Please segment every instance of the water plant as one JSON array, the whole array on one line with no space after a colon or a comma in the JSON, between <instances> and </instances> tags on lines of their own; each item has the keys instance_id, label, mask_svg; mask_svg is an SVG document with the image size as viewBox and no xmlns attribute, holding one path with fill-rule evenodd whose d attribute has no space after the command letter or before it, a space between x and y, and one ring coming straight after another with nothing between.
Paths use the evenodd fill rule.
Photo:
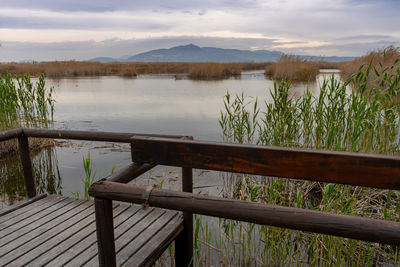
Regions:
<instances>
[{"instance_id":1,"label":"water plant","mask_svg":"<svg viewBox=\"0 0 400 267\"><path fill-rule=\"evenodd\" d=\"M273 102L265 102L262 110L256 99L238 95L232 97L228 92L224 98L224 109L219 120L224 140L229 142L294 147L399 155L400 141L400 107L397 97L399 90L400 66L393 75L387 73L388 69L374 69L369 65L365 65L346 82L336 80L333 76L322 83L319 94L314 96L309 91L297 98L291 94L291 82L286 80L274 84L274 88L270 92ZM226 265L257 265L261 266L278 265L374 265L399 264L400 260L398 248L389 246L330 236L237 222L229 220L219 220L219 230L214 233L220 236L219 240L207 246L201 246L202 250L213 249ZM264 177L221 173L225 186L224 197L309 209L390 220L400 221L400 192L345 185L291 180L274 177ZM368 83L372 69L376 77L380 77L381 83ZM210 237L206 235L197 238L198 242L210 243ZM198 262L204 262L200 252ZM351 90L350 85L356 86L357 90Z\"/></svg>"},{"instance_id":2,"label":"water plant","mask_svg":"<svg viewBox=\"0 0 400 267\"><path fill-rule=\"evenodd\" d=\"M6 129L18 127L43 127L47 128L53 119L54 107L53 88L46 88L45 78L43 74L39 76L37 82L33 83L29 75L24 75L21 77L12 77L7 71L2 75L0 75L0 126L3 130Z\"/></svg>"}]
</instances>

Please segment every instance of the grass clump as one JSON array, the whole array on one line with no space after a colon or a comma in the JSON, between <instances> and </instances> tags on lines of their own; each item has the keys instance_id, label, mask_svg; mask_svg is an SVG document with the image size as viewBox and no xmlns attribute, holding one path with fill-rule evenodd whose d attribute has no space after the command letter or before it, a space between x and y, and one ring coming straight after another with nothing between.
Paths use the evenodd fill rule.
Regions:
<instances>
[{"instance_id":1,"label":"grass clump","mask_svg":"<svg viewBox=\"0 0 400 267\"><path fill-rule=\"evenodd\" d=\"M392 75L388 74L390 67L374 74L378 77L386 77L383 82L369 86L365 83L370 79L371 70L362 68L346 82L335 80L333 76L322 83L319 95L314 96L309 92L296 99L291 97L291 83L285 80L275 84L271 94L273 101L265 104L265 109L261 110L257 100L240 95L233 97L227 94L224 99L224 109L221 113L220 123L224 140L237 143L256 143L260 145L268 145L383 154L392 155L399 155L400 143L400 103L393 98L398 94L395 88L400 78L400 71ZM396 247L325 235L307 233L296 231L227 220L220 220L218 237L210 238L208 232L200 241L208 244L202 249L213 250L228 265L254 266L275 265L321 265L325 266L361 265L398 265L400 261L399 249ZM359 216L396 221L400 221L400 192L392 190L385 190L328 183L289 180L275 177L262 177L247 175L223 174L225 185L224 196L243 200ZM357 85L358 90L352 91L347 89L349 84Z\"/></svg>"},{"instance_id":2,"label":"grass clump","mask_svg":"<svg viewBox=\"0 0 400 267\"><path fill-rule=\"evenodd\" d=\"M318 65L314 62L305 60L298 56L283 54L277 62L273 63L266 67L265 71L265 75L270 78L276 80L283 80L283 79L295 81L314 81L319 73L319 69Z\"/></svg>"},{"instance_id":3,"label":"grass clump","mask_svg":"<svg viewBox=\"0 0 400 267\"><path fill-rule=\"evenodd\" d=\"M13 77L7 72L0 76L0 131L14 128L25 127L30 127L47 128L52 124L54 108L53 88L46 88L45 79L44 75L40 75L36 83L32 83L30 76L26 75L19 77ZM12 152L16 150L16 144L15 140L0 142L0 154ZM33 149L43 147L52 143L48 140L33 139L31 143Z\"/></svg>"},{"instance_id":4,"label":"grass clump","mask_svg":"<svg viewBox=\"0 0 400 267\"><path fill-rule=\"evenodd\" d=\"M361 68L368 72L368 80L365 81L368 88L375 87L379 87L386 86L381 82L389 77L393 77L398 76L399 69L400 65L400 47L391 46L384 48L371 51L365 55L356 59L352 61L342 63L340 68L341 70L341 75L344 80L348 80L353 76L364 72L359 72ZM358 89L355 85L354 89Z\"/></svg>"},{"instance_id":5,"label":"grass clump","mask_svg":"<svg viewBox=\"0 0 400 267\"><path fill-rule=\"evenodd\" d=\"M228 77L241 74L241 70L237 68L233 67L228 68L223 65L219 63L207 62L209 63L203 63L193 64L190 68L188 75L189 79L200 80L214 80L228 78Z\"/></svg>"}]
</instances>

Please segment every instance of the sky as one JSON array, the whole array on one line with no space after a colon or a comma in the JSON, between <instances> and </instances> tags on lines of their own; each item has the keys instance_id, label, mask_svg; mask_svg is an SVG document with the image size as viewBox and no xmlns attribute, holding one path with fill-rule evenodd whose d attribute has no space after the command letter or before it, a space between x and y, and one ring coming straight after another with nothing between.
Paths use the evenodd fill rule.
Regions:
<instances>
[{"instance_id":1,"label":"sky","mask_svg":"<svg viewBox=\"0 0 400 267\"><path fill-rule=\"evenodd\" d=\"M102 0L0 0L0 61L43 60L83 60L103 56L118 58L154 49L165 48L192 43L201 46L209 46L250 50L275 50L293 54L324 56L360 56L369 51L391 45L400 46L400 0L280 0L167 0L114 0L110 1Z\"/></svg>"}]
</instances>

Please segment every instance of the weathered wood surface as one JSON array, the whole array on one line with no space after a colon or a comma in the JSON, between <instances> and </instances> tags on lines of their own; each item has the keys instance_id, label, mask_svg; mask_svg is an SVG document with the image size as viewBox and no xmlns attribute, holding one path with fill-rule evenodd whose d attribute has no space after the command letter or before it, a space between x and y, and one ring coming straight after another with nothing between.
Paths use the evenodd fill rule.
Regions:
<instances>
[{"instance_id":1,"label":"weathered wood surface","mask_svg":"<svg viewBox=\"0 0 400 267\"><path fill-rule=\"evenodd\" d=\"M164 135L154 134L132 133L104 132L90 131L64 130L42 129L24 128L23 132L26 136L31 137L45 138L60 139L83 140L94 141L115 142L122 143L130 143L130 138L133 136L150 136L168 138L184 138L187 136L175 135Z\"/></svg>"},{"instance_id":2,"label":"weathered wood surface","mask_svg":"<svg viewBox=\"0 0 400 267\"><path fill-rule=\"evenodd\" d=\"M5 207L1 209L0 210L0 216L2 216L28 205L29 205L38 200L45 198L48 195L44 194L40 194L42 195L35 196L35 197L20 201L10 206Z\"/></svg>"},{"instance_id":3,"label":"weathered wood surface","mask_svg":"<svg viewBox=\"0 0 400 267\"><path fill-rule=\"evenodd\" d=\"M108 181L124 183L127 183L136 178L142 174L155 167L155 165L146 163L140 164L142 163L136 163L134 162L129 165L118 172L106 178Z\"/></svg>"},{"instance_id":4,"label":"weathered wood surface","mask_svg":"<svg viewBox=\"0 0 400 267\"><path fill-rule=\"evenodd\" d=\"M2 215L0 210L0 266L64 266L98 265L96 227L93 201L78 200L59 196L50 196L28 202L19 208ZM139 266L153 262L168 246L175 236L181 232L183 218L180 212L163 210L156 208L148 208L138 205L119 204L115 203L113 207L113 218L118 265L125 264L135 258L134 266Z\"/></svg>"},{"instance_id":5,"label":"weathered wood surface","mask_svg":"<svg viewBox=\"0 0 400 267\"><path fill-rule=\"evenodd\" d=\"M0 133L0 141L4 141L15 138L19 137L23 133L23 129L21 128L17 128L19 129L14 129L1 132Z\"/></svg>"},{"instance_id":6,"label":"weathered wood surface","mask_svg":"<svg viewBox=\"0 0 400 267\"><path fill-rule=\"evenodd\" d=\"M150 137L132 137L132 158L135 162L204 169L279 177L346 184L400 190L400 157L355 153L326 151L264 146L231 144L223 143L170 139Z\"/></svg>"},{"instance_id":7,"label":"weathered wood surface","mask_svg":"<svg viewBox=\"0 0 400 267\"><path fill-rule=\"evenodd\" d=\"M26 192L29 198L36 196L36 192L35 181L33 174L31 159L30 154L28 138L23 134L22 135L18 137L18 141L19 151L21 162L23 169L25 186Z\"/></svg>"},{"instance_id":8,"label":"weathered wood surface","mask_svg":"<svg viewBox=\"0 0 400 267\"><path fill-rule=\"evenodd\" d=\"M184 212L183 215L184 216L183 229L182 233L178 236L175 243L176 247L175 251L176 267L182 267L193 266L193 233L194 235L193 228L193 213L189 212ZM184 192L193 193L193 172L192 168L184 167L182 170L182 191Z\"/></svg>"},{"instance_id":9,"label":"weathered wood surface","mask_svg":"<svg viewBox=\"0 0 400 267\"><path fill-rule=\"evenodd\" d=\"M292 229L345 237L367 241L396 245L400 245L400 223L396 222L353 216L329 213L296 208L284 207L280 206L214 197L182 192L175 192L153 188L150 193L144 188L129 184L123 184L104 181L101 181L92 185L90 189L90 194L97 197L112 199L122 201L137 203L147 203L151 206L188 212L260 224Z\"/></svg>"}]
</instances>

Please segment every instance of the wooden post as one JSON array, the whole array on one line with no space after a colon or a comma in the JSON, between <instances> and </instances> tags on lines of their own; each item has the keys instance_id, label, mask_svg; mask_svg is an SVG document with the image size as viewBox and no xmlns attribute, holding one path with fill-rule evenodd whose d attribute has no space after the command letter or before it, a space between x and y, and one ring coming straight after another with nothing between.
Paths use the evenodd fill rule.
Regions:
<instances>
[{"instance_id":1,"label":"wooden post","mask_svg":"<svg viewBox=\"0 0 400 267\"><path fill-rule=\"evenodd\" d=\"M26 191L29 198L35 197L36 196L36 192L35 183L33 175L32 164L30 156L28 139L23 133L22 135L18 137L18 142L20 154L21 163L23 168L24 178Z\"/></svg>"},{"instance_id":2,"label":"wooden post","mask_svg":"<svg viewBox=\"0 0 400 267\"><path fill-rule=\"evenodd\" d=\"M177 267L185 266L193 266L193 213L187 212L183 212L184 220L183 225L184 223L184 229L176 239L175 242L175 261ZM192 168L184 167L182 169L182 191L192 193L193 191L193 173Z\"/></svg>"},{"instance_id":3,"label":"wooden post","mask_svg":"<svg viewBox=\"0 0 400 267\"><path fill-rule=\"evenodd\" d=\"M99 261L99 266L113 267L116 266L115 241L114 240L113 214L112 205L112 200L108 200L99 198L95 198L95 206L96 226L97 238Z\"/></svg>"}]
</instances>

